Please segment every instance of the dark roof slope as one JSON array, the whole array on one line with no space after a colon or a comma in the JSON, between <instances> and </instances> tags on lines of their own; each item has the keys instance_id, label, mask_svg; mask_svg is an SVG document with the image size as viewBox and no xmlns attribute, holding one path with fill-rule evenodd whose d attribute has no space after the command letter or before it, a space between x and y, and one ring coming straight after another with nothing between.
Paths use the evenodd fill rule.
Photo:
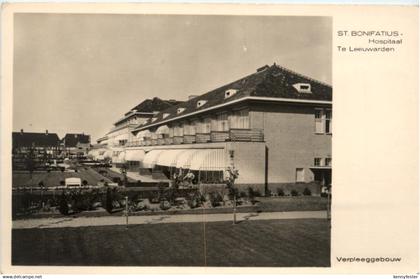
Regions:
<instances>
[{"instance_id":1,"label":"dark roof slope","mask_svg":"<svg viewBox=\"0 0 420 279\"><path fill-rule=\"evenodd\" d=\"M67 133L63 139L63 140L65 147L76 147L78 143L85 144L90 143L90 137L89 135L81 134L77 134Z\"/></svg>"},{"instance_id":2,"label":"dark roof slope","mask_svg":"<svg viewBox=\"0 0 420 279\"><path fill-rule=\"evenodd\" d=\"M174 100L163 100L157 97L152 98L154 99L147 99L142 102L133 108L128 112L124 115L127 115L131 113L135 110L135 111L140 112L151 113L164 110L170 107L178 104L182 102Z\"/></svg>"},{"instance_id":3,"label":"dark roof slope","mask_svg":"<svg viewBox=\"0 0 420 279\"><path fill-rule=\"evenodd\" d=\"M145 124L137 126L135 131L151 124L158 124L163 120L167 121L173 118L229 102L246 97L259 97L280 98L325 101L332 101L332 87L329 85L297 73L275 64L271 66L267 65L260 68L254 73L238 80L213 90L197 97L170 107L154 116L155 121L148 120ZM310 83L312 93L300 93L292 86L297 83ZM225 98L225 91L229 89L236 89L237 93L228 98ZM200 100L208 101L198 109L196 102ZM177 114L177 108L186 108L182 113ZM170 114L165 119L163 116L164 114Z\"/></svg>"},{"instance_id":4,"label":"dark roof slope","mask_svg":"<svg viewBox=\"0 0 420 279\"><path fill-rule=\"evenodd\" d=\"M12 143L14 148L23 147L32 147L30 146L39 147L54 147L59 146L59 142L60 142L58 135L55 133L47 133L17 132L13 132L12 135Z\"/></svg>"}]
</instances>

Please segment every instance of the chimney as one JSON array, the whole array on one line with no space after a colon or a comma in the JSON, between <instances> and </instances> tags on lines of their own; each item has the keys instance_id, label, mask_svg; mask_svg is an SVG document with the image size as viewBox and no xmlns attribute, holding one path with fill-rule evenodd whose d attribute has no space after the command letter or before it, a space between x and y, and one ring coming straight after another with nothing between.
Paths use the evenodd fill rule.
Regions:
<instances>
[{"instance_id":1,"label":"chimney","mask_svg":"<svg viewBox=\"0 0 420 279\"><path fill-rule=\"evenodd\" d=\"M189 95L188 98L188 100L190 100L199 96L200 95Z\"/></svg>"},{"instance_id":2,"label":"chimney","mask_svg":"<svg viewBox=\"0 0 420 279\"><path fill-rule=\"evenodd\" d=\"M23 128L22 130L21 128L20 133L23 134L24 132Z\"/></svg>"},{"instance_id":3,"label":"chimney","mask_svg":"<svg viewBox=\"0 0 420 279\"><path fill-rule=\"evenodd\" d=\"M46 130L45 134L48 135L48 130Z\"/></svg>"}]
</instances>

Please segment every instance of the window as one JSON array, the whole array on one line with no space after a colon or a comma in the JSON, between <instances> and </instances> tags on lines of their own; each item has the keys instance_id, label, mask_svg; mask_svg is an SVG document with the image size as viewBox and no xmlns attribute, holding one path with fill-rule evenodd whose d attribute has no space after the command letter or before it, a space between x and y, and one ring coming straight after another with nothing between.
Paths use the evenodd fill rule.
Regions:
<instances>
[{"instance_id":1,"label":"window","mask_svg":"<svg viewBox=\"0 0 420 279\"><path fill-rule=\"evenodd\" d=\"M229 126L228 115L227 113L222 113L218 115L217 116L217 131L227 131L229 130Z\"/></svg>"},{"instance_id":2,"label":"window","mask_svg":"<svg viewBox=\"0 0 420 279\"><path fill-rule=\"evenodd\" d=\"M184 131L183 132L184 135L195 135L195 125L192 123L185 123L183 126Z\"/></svg>"},{"instance_id":3,"label":"window","mask_svg":"<svg viewBox=\"0 0 420 279\"><path fill-rule=\"evenodd\" d=\"M305 182L305 180L304 169L302 168L296 168L296 182Z\"/></svg>"},{"instance_id":4,"label":"window","mask_svg":"<svg viewBox=\"0 0 420 279\"><path fill-rule=\"evenodd\" d=\"M331 158L325 158L325 165L327 166L331 166L332 160Z\"/></svg>"},{"instance_id":5,"label":"window","mask_svg":"<svg viewBox=\"0 0 420 279\"><path fill-rule=\"evenodd\" d=\"M167 118L170 114L169 113L165 113L162 115L162 119L163 119Z\"/></svg>"},{"instance_id":6,"label":"window","mask_svg":"<svg viewBox=\"0 0 420 279\"><path fill-rule=\"evenodd\" d=\"M247 110L242 110L240 111L235 111L230 117L230 126L231 128L242 129L249 129L249 111Z\"/></svg>"},{"instance_id":7,"label":"window","mask_svg":"<svg viewBox=\"0 0 420 279\"><path fill-rule=\"evenodd\" d=\"M177 110L177 114L178 114L182 113L185 109L186 108L178 108Z\"/></svg>"},{"instance_id":8,"label":"window","mask_svg":"<svg viewBox=\"0 0 420 279\"><path fill-rule=\"evenodd\" d=\"M322 158L314 158L314 166L322 166Z\"/></svg>"},{"instance_id":9,"label":"window","mask_svg":"<svg viewBox=\"0 0 420 279\"><path fill-rule=\"evenodd\" d=\"M239 90L233 89L229 89L225 91L225 99L230 97L234 95Z\"/></svg>"},{"instance_id":10,"label":"window","mask_svg":"<svg viewBox=\"0 0 420 279\"><path fill-rule=\"evenodd\" d=\"M315 133L318 134L331 134L332 132L332 113L331 109L323 109L317 108L314 115L315 117Z\"/></svg>"},{"instance_id":11,"label":"window","mask_svg":"<svg viewBox=\"0 0 420 279\"><path fill-rule=\"evenodd\" d=\"M206 103L208 102L205 100L201 100L197 102L197 108L201 107L202 106Z\"/></svg>"},{"instance_id":12,"label":"window","mask_svg":"<svg viewBox=\"0 0 420 279\"><path fill-rule=\"evenodd\" d=\"M325 113L325 132L328 134L330 134L332 130L332 114L331 110L326 110Z\"/></svg>"},{"instance_id":13,"label":"window","mask_svg":"<svg viewBox=\"0 0 420 279\"><path fill-rule=\"evenodd\" d=\"M311 90L311 85L308 83L297 83L292 86L300 93L312 93Z\"/></svg>"},{"instance_id":14,"label":"window","mask_svg":"<svg viewBox=\"0 0 420 279\"><path fill-rule=\"evenodd\" d=\"M174 136L183 136L183 131L184 131L183 127L179 126L175 126L174 129Z\"/></svg>"},{"instance_id":15,"label":"window","mask_svg":"<svg viewBox=\"0 0 420 279\"><path fill-rule=\"evenodd\" d=\"M197 123L196 126L196 132L199 133L210 133L211 129L211 120L210 118L206 118Z\"/></svg>"}]
</instances>

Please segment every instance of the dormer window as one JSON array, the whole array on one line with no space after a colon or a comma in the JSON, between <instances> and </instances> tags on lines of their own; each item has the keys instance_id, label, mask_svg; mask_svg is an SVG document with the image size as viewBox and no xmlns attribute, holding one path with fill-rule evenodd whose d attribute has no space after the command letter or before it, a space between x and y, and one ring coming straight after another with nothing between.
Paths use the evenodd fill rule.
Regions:
<instances>
[{"instance_id":1,"label":"dormer window","mask_svg":"<svg viewBox=\"0 0 420 279\"><path fill-rule=\"evenodd\" d=\"M311 85L308 83L297 83L292 86L300 93L312 93L311 90Z\"/></svg>"},{"instance_id":2,"label":"dormer window","mask_svg":"<svg viewBox=\"0 0 420 279\"><path fill-rule=\"evenodd\" d=\"M151 119L151 122L154 122L158 119L155 117Z\"/></svg>"},{"instance_id":3,"label":"dormer window","mask_svg":"<svg viewBox=\"0 0 420 279\"><path fill-rule=\"evenodd\" d=\"M197 102L197 108L198 108L202 106L206 103L207 103L207 100L201 100Z\"/></svg>"},{"instance_id":4,"label":"dormer window","mask_svg":"<svg viewBox=\"0 0 420 279\"><path fill-rule=\"evenodd\" d=\"M177 110L177 114L179 114L183 112L184 110L185 112L185 108L178 108Z\"/></svg>"},{"instance_id":5,"label":"dormer window","mask_svg":"<svg viewBox=\"0 0 420 279\"><path fill-rule=\"evenodd\" d=\"M225 99L228 98L229 98L235 94L236 94L238 90L236 89L229 89L225 91Z\"/></svg>"},{"instance_id":6,"label":"dormer window","mask_svg":"<svg viewBox=\"0 0 420 279\"><path fill-rule=\"evenodd\" d=\"M164 113L162 117L163 119L167 118L170 114L168 113Z\"/></svg>"}]
</instances>

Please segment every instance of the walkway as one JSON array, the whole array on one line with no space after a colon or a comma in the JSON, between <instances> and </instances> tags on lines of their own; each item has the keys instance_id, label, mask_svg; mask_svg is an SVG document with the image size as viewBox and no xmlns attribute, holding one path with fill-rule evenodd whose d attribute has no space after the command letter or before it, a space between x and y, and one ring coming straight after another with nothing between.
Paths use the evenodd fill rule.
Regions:
<instances>
[{"instance_id":1,"label":"walkway","mask_svg":"<svg viewBox=\"0 0 420 279\"><path fill-rule=\"evenodd\" d=\"M52 228L75 227L100 226L117 225L126 225L126 218L123 216L106 216L104 217L79 217L77 218L69 217L19 220L13 221L12 227L15 229L34 228ZM224 213L222 214L195 214L173 215L132 216L129 217L129 224L133 225L144 224L178 223L193 222L207 222L232 221L232 213ZM287 219L325 219L327 215L326 211L296 211L292 212L274 212L252 213L237 213L237 221L260 220Z\"/></svg>"}]
</instances>

